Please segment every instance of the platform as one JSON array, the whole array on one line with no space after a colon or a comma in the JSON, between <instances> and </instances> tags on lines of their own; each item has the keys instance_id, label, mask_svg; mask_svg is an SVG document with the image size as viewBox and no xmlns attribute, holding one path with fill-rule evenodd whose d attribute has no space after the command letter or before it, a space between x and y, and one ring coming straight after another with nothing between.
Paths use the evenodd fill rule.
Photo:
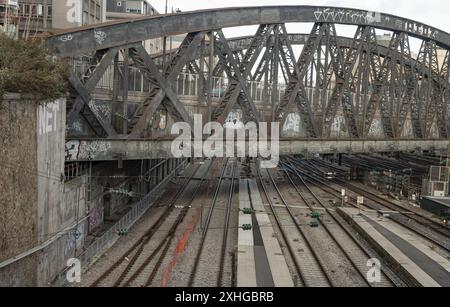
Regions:
<instances>
[{"instance_id":1,"label":"platform","mask_svg":"<svg viewBox=\"0 0 450 307\"><path fill-rule=\"evenodd\" d=\"M285 259L278 241L274 235L274 230L261 199L256 181L247 179L241 179L240 184L239 199L241 211L239 217L239 225L248 224L252 225L253 231L249 231L239 230L238 245L238 258L237 287L293 287L294 285ZM253 208L256 213L252 215L247 215L242 212L245 208Z\"/></svg>"},{"instance_id":2,"label":"platform","mask_svg":"<svg viewBox=\"0 0 450 307\"><path fill-rule=\"evenodd\" d=\"M255 256L258 258L262 253L264 248L270 270L272 274L273 284L276 287L293 287L294 285L291 275L279 242L275 235L275 231L268 215L265 207L263 204L256 180L249 180L251 200L254 210L255 210L254 221L256 220L259 229L260 237L255 240Z\"/></svg>"},{"instance_id":3,"label":"platform","mask_svg":"<svg viewBox=\"0 0 450 307\"><path fill-rule=\"evenodd\" d=\"M450 262L424 243L416 234L400 226L388 218L380 217L378 213L371 211L362 211L352 208L340 208L338 212L347 219L355 222L354 226L361 234L364 237L376 245L377 251L389 256L390 260L394 262L405 274L414 279L417 284L426 287L450 287Z\"/></svg>"},{"instance_id":4,"label":"platform","mask_svg":"<svg viewBox=\"0 0 450 307\"><path fill-rule=\"evenodd\" d=\"M239 229L238 236L237 275L237 287L256 287L257 283L255 259L254 246L253 232L249 231L244 231L243 229ZM240 180L239 193L239 225L250 224L253 229L252 215L244 214L243 210L252 206L249 197L247 179L242 180Z\"/></svg>"}]
</instances>

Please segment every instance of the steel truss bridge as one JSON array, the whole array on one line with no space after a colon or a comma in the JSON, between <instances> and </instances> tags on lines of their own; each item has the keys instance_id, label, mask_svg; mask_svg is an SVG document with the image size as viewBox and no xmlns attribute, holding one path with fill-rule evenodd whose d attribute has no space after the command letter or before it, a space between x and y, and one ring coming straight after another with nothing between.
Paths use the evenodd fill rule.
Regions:
<instances>
[{"instance_id":1,"label":"steel truss bridge","mask_svg":"<svg viewBox=\"0 0 450 307\"><path fill-rule=\"evenodd\" d=\"M278 7L247 7L206 10L139 18L133 20L108 23L73 29L50 37L46 41L50 48L57 50L60 56L74 60L87 57L90 65L80 74L72 73L70 80L72 91L67 118L69 127L80 121L89 126L91 134L81 138L69 136L70 154L67 160L115 159L119 156L125 159L153 158L170 156L169 140L155 140L152 130L162 111L168 114L172 121L193 124L192 113L181 100L174 86L181 71L199 76L198 104L207 104L207 119L224 123L234 109L241 109L243 122L279 121L283 124L291 113L297 113L300 118L303 136L299 138L282 139L281 154L305 153L359 152L428 149L442 150L448 147L450 106L450 34L422 23L391 15L354 9L310 6L282 6ZM114 71L114 90L116 100L120 94L125 105L128 99L129 67L137 69L150 85L145 97L132 113L123 107L122 122L118 124L113 111L102 112L93 97L99 82L111 66ZM160 55L148 54L143 41L181 34L187 34L179 48ZM253 36L227 39L221 29L251 25L259 27ZM251 82L260 82L268 106L260 106L255 101L250 88ZM291 23L312 24L310 34L288 33L286 25ZM226 88L213 104L213 80L218 77L227 79ZM341 25L351 25L355 32L353 37L343 37L336 32ZM377 30L390 31L390 41L385 44L378 43ZM345 135L337 139L333 132L336 122L343 122ZM421 44L418 54L414 57L411 43L413 39ZM372 135L373 127L378 127L379 135ZM296 49L301 49L300 55L296 56Z\"/></svg>"}]
</instances>

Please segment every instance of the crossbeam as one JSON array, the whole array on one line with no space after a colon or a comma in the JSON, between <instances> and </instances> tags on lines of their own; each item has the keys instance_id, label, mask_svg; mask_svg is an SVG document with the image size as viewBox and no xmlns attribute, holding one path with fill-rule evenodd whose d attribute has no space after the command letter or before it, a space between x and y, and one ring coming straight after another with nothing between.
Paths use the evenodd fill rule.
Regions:
<instances>
[{"instance_id":1,"label":"crossbeam","mask_svg":"<svg viewBox=\"0 0 450 307\"><path fill-rule=\"evenodd\" d=\"M344 139L282 139L280 142L280 155L305 155L324 154L347 153L375 153L403 151L408 152L424 150L446 151L449 145L449 140L423 139L419 140L407 139L390 140L382 139L360 139L356 140ZM71 139L66 142L66 161L97 161L113 161L120 157L124 160L159 159L163 159L172 157L171 147L174 140L168 139L164 140L126 139L114 139L108 140L100 139ZM96 150L96 148L102 148L102 150Z\"/></svg>"}]
</instances>

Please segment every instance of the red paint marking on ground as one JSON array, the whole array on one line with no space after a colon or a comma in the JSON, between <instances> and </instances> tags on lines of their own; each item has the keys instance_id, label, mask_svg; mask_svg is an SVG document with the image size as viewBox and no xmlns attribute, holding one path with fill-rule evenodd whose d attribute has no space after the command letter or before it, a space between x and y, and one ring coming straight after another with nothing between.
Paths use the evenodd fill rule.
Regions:
<instances>
[{"instance_id":1,"label":"red paint marking on ground","mask_svg":"<svg viewBox=\"0 0 450 307\"><path fill-rule=\"evenodd\" d=\"M168 281L169 283L170 276L173 270L177 264L182 254L185 250L188 242L194 230L199 222L201 214L200 208L198 208L195 216L190 224L186 226L182 236L179 241L172 256L171 260L164 271L161 281L161 287L167 287Z\"/></svg>"}]
</instances>

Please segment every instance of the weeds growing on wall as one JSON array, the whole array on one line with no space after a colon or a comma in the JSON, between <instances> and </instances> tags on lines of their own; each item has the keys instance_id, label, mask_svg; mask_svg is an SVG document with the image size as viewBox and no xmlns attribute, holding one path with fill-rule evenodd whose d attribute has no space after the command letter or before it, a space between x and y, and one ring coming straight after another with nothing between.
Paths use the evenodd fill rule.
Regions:
<instances>
[{"instance_id":1,"label":"weeds growing on wall","mask_svg":"<svg viewBox=\"0 0 450 307\"><path fill-rule=\"evenodd\" d=\"M68 78L68 67L65 62L49 55L42 41L34 41L14 40L9 38L0 32L0 98L7 92L33 94L38 100L46 100L55 99L65 95L68 89L67 76Z\"/></svg>"}]
</instances>

